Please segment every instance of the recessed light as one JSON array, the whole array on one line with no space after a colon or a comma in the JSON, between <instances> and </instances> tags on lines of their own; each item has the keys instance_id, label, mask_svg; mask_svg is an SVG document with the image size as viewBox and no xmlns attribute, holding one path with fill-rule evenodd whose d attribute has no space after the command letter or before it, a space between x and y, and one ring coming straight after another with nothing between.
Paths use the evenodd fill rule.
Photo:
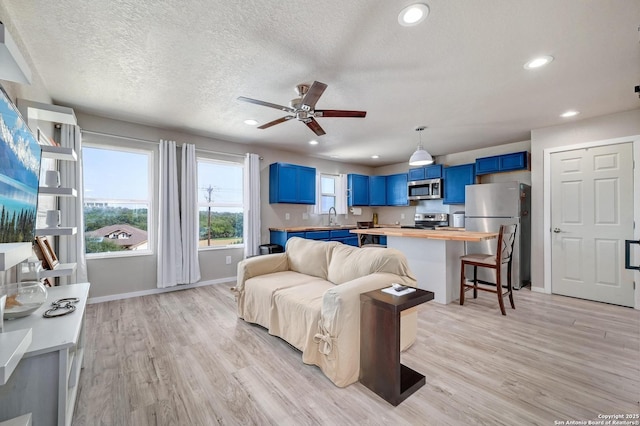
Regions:
<instances>
[{"instance_id":1,"label":"recessed light","mask_svg":"<svg viewBox=\"0 0 640 426\"><path fill-rule=\"evenodd\" d=\"M541 56L533 59L524 64L524 68L529 70L532 69L538 68L546 65L553 61L555 59L551 56Z\"/></svg>"},{"instance_id":2,"label":"recessed light","mask_svg":"<svg viewBox=\"0 0 640 426\"><path fill-rule=\"evenodd\" d=\"M319 142L316 140L312 140L308 142L310 143L308 144L313 145L318 145Z\"/></svg>"},{"instance_id":3,"label":"recessed light","mask_svg":"<svg viewBox=\"0 0 640 426\"><path fill-rule=\"evenodd\" d=\"M420 3L416 3L406 7L399 13L398 17L398 21L400 25L405 26L413 26L418 24L422 22L428 16L429 12L429 8L426 4Z\"/></svg>"},{"instance_id":4,"label":"recessed light","mask_svg":"<svg viewBox=\"0 0 640 426\"><path fill-rule=\"evenodd\" d=\"M244 122L245 124L253 126L258 124L258 122L256 120L252 119L246 119L248 120L244 120Z\"/></svg>"},{"instance_id":5,"label":"recessed light","mask_svg":"<svg viewBox=\"0 0 640 426\"><path fill-rule=\"evenodd\" d=\"M579 111L571 110L570 110L561 114L560 116L564 118L573 117L579 114Z\"/></svg>"},{"instance_id":6,"label":"recessed light","mask_svg":"<svg viewBox=\"0 0 640 426\"><path fill-rule=\"evenodd\" d=\"M378 159L379 157L379 155L372 155L371 158L374 159Z\"/></svg>"}]
</instances>

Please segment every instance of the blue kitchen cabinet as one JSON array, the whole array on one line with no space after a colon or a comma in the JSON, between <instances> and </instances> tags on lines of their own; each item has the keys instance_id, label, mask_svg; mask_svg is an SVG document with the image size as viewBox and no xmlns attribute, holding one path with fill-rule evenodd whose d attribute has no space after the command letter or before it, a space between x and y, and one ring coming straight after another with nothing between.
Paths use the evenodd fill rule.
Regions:
<instances>
[{"instance_id":1,"label":"blue kitchen cabinet","mask_svg":"<svg viewBox=\"0 0 640 426\"><path fill-rule=\"evenodd\" d=\"M416 181L425 180L426 167L422 167L418 168L410 169L408 173L408 180L411 181Z\"/></svg>"},{"instance_id":2,"label":"blue kitchen cabinet","mask_svg":"<svg viewBox=\"0 0 640 426\"><path fill-rule=\"evenodd\" d=\"M294 232L280 231L276 231L270 230L270 244L278 244L285 248L288 239L294 237L298 237L305 238L305 232Z\"/></svg>"},{"instance_id":3,"label":"blue kitchen cabinet","mask_svg":"<svg viewBox=\"0 0 640 426\"><path fill-rule=\"evenodd\" d=\"M408 181L417 181L421 180L430 179L442 178L443 171L443 167L441 164L425 166L409 170L408 177Z\"/></svg>"},{"instance_id":4,"label":"blue kitchen cabinet","mask_svg":"<svg viewBox=\"0 0 640 426\"><path fill-rule=\"evenodd\" d=\"M465 200L465 185L475 184L475 163L448 167L444 168L444 195L443 204L464 204Z\"/></svg>"},{"instance_id":5,"label":"blue kitchen cabinet","mask_svg":"<svg viewBox=\"0 0 640 426\"><path fill-rule=\"evenodd\" d=\"M425 178L427 179L431 179L442 178L443 174L443 165L439 164L438 165L434 165L426 166L425 171Z\"/></svg>"},{"instance_id":6,"label":"blue kitchen cabinet","mask_svg":"<svg viewBox=\"0 0 640 426\"><path fill-rule=\"evenodd\" d=\"M521 170L526 170L528 167L528 152L526 151L519 152L476 159L476 175L480 175L503 172Z\"/></svg>"},{"instance_id":7,"label":"blue kitchen cabinet","mask_svg":"<svg viewBox=\"0 0 640 426\"><path fill-rule=\"evenodd\" d=\"M348 174L348 206L369 206L369 176L356 174Z\"/></svg>"},{"instance_id":8,"label":"blue kitchen cabinet","mask_svg":"<svg viewBox=\"0 0 640 426\"><path fill-rule=\"evenodd\" d=\"M315 181L316 170L313 168L291 164L281 163L274 163L270 165L269 174L269 203L276 203L307 204L315 204L315 192L316 188Z\"/></svg>"},{"instance_id":9,"label":"blue kitchen cabinet","mask_svg":"<svg viewBox=\"0 0 640 426\"><path fill-rule=\"evenodd\" d=\"M409 205L408 196L408 173L403 173L399 174L390 175L386 177L386 206L404 206Z\"/></svg>"},{"instance_id":10,"label":"blue kitchen cabinet","mask_svg":"<svg viewBox=\"0 0 640 426\"><path fill-rule=\"evenodd\" d=\"M387 205L387 176L369 176L369 206L383 206Z\"/></svg>"}]
</instances>

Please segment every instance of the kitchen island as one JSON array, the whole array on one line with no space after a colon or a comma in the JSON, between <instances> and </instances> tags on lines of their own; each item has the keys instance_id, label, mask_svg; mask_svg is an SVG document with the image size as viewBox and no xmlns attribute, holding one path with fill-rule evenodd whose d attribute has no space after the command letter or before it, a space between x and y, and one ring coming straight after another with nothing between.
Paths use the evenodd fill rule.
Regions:
<instances>
[{"instance_id":1,"label":"kitchen island","mask_svg":"<svg viewBox=\"0 0 640 426\"><path fill-rule=\"evenodd\" d=\"M406 257L410 268L418 283L418 287L424 290L431 291L435 294L434 301L443 304L447 304L459 298L460 262L459 258L465 253L465 242L476 242L498 238L498 233L473 232L461 230L437 230L393 228L377 228L373 229L353 229L348 232L356 234L383 235L387 236L387 247L400 250Z\"/></svg>"}]
</instances>

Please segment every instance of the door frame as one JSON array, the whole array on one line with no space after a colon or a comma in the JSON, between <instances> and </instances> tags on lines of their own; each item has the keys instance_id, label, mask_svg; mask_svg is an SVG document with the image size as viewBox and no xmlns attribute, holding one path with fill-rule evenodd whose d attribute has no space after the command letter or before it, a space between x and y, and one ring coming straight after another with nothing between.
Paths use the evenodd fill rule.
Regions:
<instances>
[{"instance_id":1,"label":"door frame","mask_svg":"<svg viewBox=\"0 0 640 426\"><path fill-rule=\"evenodd\" d=\"M552 256L551 250L552 244L550 228L551 230L551 155L555 153L580 149L604 146L625 143L632 143L634 164L639 165L633 169L633 176L634 194L640 189L640 135L630 136L575 144L564 146L543 149L543 204L544 260L543 264L544 272L544 293L551 294L552 290L551 262ZM634 196L634 222L636 225L633 234L633 238L637 240L640 239L640 196ZM636 281L634 303L634 309L640 310L640 282ZM637 264L640 258L637 248L633 263Z\"/></svg>"}]
</instances>

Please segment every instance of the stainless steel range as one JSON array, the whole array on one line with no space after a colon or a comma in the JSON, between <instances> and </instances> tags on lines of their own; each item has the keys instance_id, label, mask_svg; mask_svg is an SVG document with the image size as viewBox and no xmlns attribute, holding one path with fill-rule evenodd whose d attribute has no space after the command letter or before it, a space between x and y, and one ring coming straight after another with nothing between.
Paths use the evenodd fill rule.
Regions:
<instances>
[{"instance_id":1,"label":"stainless steel range","mask_svg":"<svg viewBox=\"0 0 640 426\"><path fill-rule=\"evenodd\" d=\"M415 225L413 226L402 226L402 228L419 229L435 229L438 227L445 227L449 226L449 215L446 213L416 213L414 217Z\"/></svg>"}]
</instances>

